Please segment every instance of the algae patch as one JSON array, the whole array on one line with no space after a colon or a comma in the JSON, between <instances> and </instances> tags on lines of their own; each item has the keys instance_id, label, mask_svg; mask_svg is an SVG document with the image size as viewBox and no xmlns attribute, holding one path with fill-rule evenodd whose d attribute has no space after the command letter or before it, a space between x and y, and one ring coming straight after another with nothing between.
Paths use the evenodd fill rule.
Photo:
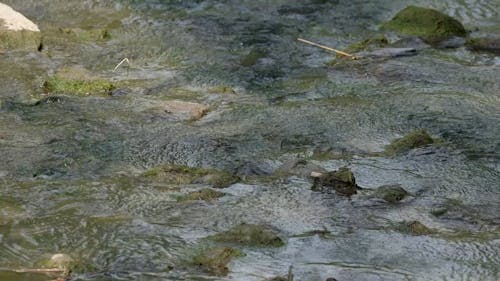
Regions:
<instances>
[{"instance_id":1,"label":"algae patch","mask_svg":"<svg viewBox=\"0 0 500 281\"><path fill-rule=\"evenodd\" d=\"M228 172L209 168L201 168L178 165L167 164L156 167L144 172L142 176L145 178L173 184L208 184L215 188L225 188L239 181L239 177Z\"/></svg>"},{"instance_id":2,"label":"algae patch","mask_svg":"<svg viewBox=\"0 0 500 281\"><path fill-rule=\"evenodd\" d=\"M209 238L217 242L232 243L250 246L278 247L284 246L283 240L271 229L262 225L250 224L243 223L236 226L224 232L212 236Z\"/></svg>"},{"instance_id":3,"label":"algae patch","mask_svg":"<svg viewBox=\"0 0 500 281\"><path fill-rule=\"evenodd\" d=\"M199 253L193 257L193 263L201 267L201 269L209 274L217 276L225 276L228 274L229 270L227 266L230 261L234 258L240 257L244 256L244 253L236 249L228 247L222 247L220 248L214 248L208 249Z\"/></svg>"},{"instance_id":4,"label":"algae patch","mask_svg":"<svg viewBox=\"0 0 500 281\"><path fill-rule=\"evenodd\" d=\"M430 41L443 39L454 36L465 37L467 33L463 25L457 20L447 15L432 9L413 6L408 6L397 14L388 22L382 25L383 30L384 29L392 30L404 35L418 36Z\"/></svg>"}]
</instances>

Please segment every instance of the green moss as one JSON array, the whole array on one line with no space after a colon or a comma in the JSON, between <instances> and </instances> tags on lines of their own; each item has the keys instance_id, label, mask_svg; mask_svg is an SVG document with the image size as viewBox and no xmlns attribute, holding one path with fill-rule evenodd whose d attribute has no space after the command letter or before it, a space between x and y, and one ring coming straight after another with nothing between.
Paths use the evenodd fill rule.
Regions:
<instances>
[{"instance_id":1,"label":"green moss","mask_svg":"<svg viewBox=\"0 0 500 281\"><path fill-rule=\"evenodd\" d=\"M244 253L236 249L228 247L222 247L220 248L212 248L201 252L194 256L193 263L201 267L203 270L209 274L217 276L226 276L229 271L227 264L234 258L244 256Z\"/></svg>"},{"instance_id":2,"label":"green moss","mask_svg":"<svg viewBox=\"0 0 500 281\"><path fill-rule=\"evenodd\" d=\"M213 240L219 242L240 244L248 246L278 247L285 245L280 237L275 234L275 232L268 228L260 225L251 224L247 224L243 223L232 228L224 232L214 235L209 238Z\"/></svg>"},{"instance_id":3,"label":"green moss","mask_svg":"<svg viewBox=\"0 0 500 281\"><path fill-rule=\"evenodd\" d=\"M230 173L224 171L213 169L201 168L167 164L153 168L145 172L142 176L154 180L174 184L192 184L197 183L210 185L215 188L225 188L239 181L239 177Z\"/></svg>"},{"instance_id":4,"label":"green moss","mask_svg":"<svg viewBox=\"0 0 500 281\"><path fill-rule=\"evenodd\" d=\"M1 29L0 25L0 50L23 49L29 49L35 51L41 46L42 42L42 37L40 32L23 30L24 31L13 31Z\"/></svg>"},{"instance_id":5,"label":"green moss","mask_svg":"<svg viewBox=\"0 0 500 281\"><path fill-rule=\"evenodd\" d=\"M406 152L412 149L429 145L435 142L433 138L424 130L414 130L405 136L401 138L394 140L390 145L386 146L385 153L388 155L394 155Z\"/></svg>"},{"instance_id":6,"label":"green moss","mask_svg":"<svg viewBox=\"0 0 500 281\"><path fill-rule=\"evenodd\" d=\"M346 50L347 52L354 53L367 50L374 47L379 48L384 47L388 45L388 41L385 36L381 35L378 35L364 40L360 42L354 43L348 46Z\"/></svg>"},{"instance_id":7,"label":"green moss","mask_svg":"<svg viewBox=\"0 0 500 281\"><path fill-rule=\"evenodd\" d=\"M200 200L207 201L211 201L221 197L224 196L224 193L216 191L212 189L206 188L207 189L202 189L198 191L191 192L185 195L181 196L177 199L178 202L193 201Z\"/></svg>"},{"instance_id":8,"label":"green moss","mask_svg":"<svg viewBox=\"0 0 500 281\"><path fill-rule=\"evenodd\" d=\"M405 35L419 36L425 39L431 40L440 39L452 36L456 36L465 37L467 34L465 29L461 23L455 19L438 11L431 9L413 6L408 6L408 7L399 12L393 19L383 25L382 28L395 31Z\"/></svg>"},{"instance_id":9,"label":"green moss","mask_svg":"<svg viewBox=\"0 0 500 281\"><path fill-rule=\"evenodd\" d=\"M55 76L50 77L45 81L44 86L45 92L48 94L68 94L78 96L84 96L109 95L114 88L115 88L113 84L105 80L70 80L65 78L58 75L53 75Z\"/></svg>"}]
</instances>

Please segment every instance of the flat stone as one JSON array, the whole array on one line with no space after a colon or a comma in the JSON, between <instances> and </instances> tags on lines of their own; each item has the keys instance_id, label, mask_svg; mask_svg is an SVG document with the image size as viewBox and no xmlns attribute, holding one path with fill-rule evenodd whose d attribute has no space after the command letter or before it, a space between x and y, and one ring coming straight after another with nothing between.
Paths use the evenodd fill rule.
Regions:
<instances>
[{"instance_id":1,"label":"flat stone","mask_svg":"<svg viewBox=\"0 0 500 281\"><path fill-rule=\"evenodd\" d=\"M37 50L41 44L41 34L37 25L25 17L25 16L11 8L11 7L0 2L0 49L30 49Z\"/></svg>"},{"instance_id":2,"label":"flat stone","mask_svg":"<svg viewBox=\"0 0 500 281\"><path fill-rule=\"evenodd\" d=\"M173 100L171 101L166 101L163 103L163 107L166 113L174 115L181 119L194 120L198 120L208 113L209 107L206 105L198 103L182 101L178 100Z\"/></svg>"}]
</instances>

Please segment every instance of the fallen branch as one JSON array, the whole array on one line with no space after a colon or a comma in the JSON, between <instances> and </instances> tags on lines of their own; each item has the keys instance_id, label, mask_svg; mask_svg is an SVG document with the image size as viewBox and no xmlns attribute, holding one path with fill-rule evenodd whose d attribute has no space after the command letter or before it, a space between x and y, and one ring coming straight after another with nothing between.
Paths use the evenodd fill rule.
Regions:
<instances>
[{"instance_id":1,"label":"fallen branch","mask_svg":"<svg viewBox=\"0 0 500 281\"><path fill-rule=\"evenodd\" d=\"M357 56L347 53L343 51L339 50L326 46L309 41L301 38L297 38L298 41L314 46L330 51L334 52L339 55L344 56L350 57L351 59L355 60L359 59Z\"/></svg>"}]
</instances>

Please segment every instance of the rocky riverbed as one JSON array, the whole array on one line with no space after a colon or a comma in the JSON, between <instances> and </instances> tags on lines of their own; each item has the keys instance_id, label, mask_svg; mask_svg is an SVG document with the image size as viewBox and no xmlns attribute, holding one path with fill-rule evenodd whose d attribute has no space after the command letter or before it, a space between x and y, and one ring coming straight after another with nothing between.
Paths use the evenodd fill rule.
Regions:
<instances>
[{"instance_id":1,"label":"rocky riverbed","mask_svg":"<svg viewBox=\"0 0 500 281\"><path fill-rule=\"evenodd\" d=\"M315 1L137 1L9 0L0 5L0 135L0 280L291 280L383 280L498 280L500 258L500 140L500 58L500 4L495 1ZM355 57L342 56L299 42L298 37L347 52ZM9 28L13 13L32 23L19 30Z\"/></svg>"}]
</instances>

